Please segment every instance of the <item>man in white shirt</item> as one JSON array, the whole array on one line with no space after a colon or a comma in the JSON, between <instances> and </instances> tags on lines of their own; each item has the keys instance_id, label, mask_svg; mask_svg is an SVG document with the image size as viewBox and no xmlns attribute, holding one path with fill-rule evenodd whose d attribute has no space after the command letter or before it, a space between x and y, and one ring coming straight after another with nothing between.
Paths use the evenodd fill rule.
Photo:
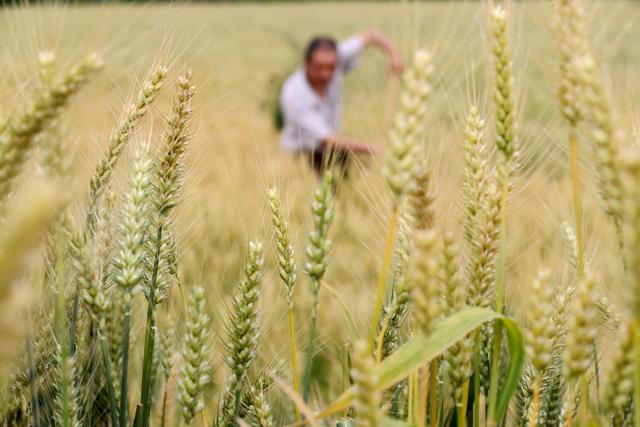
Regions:
<instances>
[{"instance_id":1,"label":"man in white shirt","mask_svg":"<svg viewBox=\"0 0 640 427\"><path fill-rule=\"evenodd\" d=\"M350 37L338 44L330 37L317 37L311 40L306 50L304 65L298 68L284 83L280 97L280 104L284 122L282 137L282 147L285 151L309 156L312 165L319 171L330 161L344 164L349 153L357 153L372 154L374 148L339 134L342 104L342 79L344 74L354 69L362 52L366 46L376 46L388 56L390 72L398 74L402 71L403 63L401 56L385 36L378 31L373 29Z\"/></svg>"}]
</instances>

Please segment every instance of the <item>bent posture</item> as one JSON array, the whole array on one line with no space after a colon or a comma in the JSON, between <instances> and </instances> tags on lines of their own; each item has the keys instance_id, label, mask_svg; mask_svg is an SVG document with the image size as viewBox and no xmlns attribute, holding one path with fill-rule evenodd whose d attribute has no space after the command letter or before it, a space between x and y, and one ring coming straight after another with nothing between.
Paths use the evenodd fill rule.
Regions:
<instances>
[{"instance_id":1,"label":"bent posture","mask_svg":"<svg viewBox=\"0 0 640 427\"><path fill-rule=\"evenodd\" d=\"M287 79L282 88L280 102L284 120L282 139L282 146L285 151L309 156L312 166L319 171L327 163L329 154L333 155L333 161L344 165L349 153L358 153L371 154L373 151L371 147L338 133L342 107L342 79L344 74L354 69L362 52L366 46L376 46L388 56L390 72L399 74L403 67L401 56L385 36L376 30L369 30L363 33L352 36L339 43L328 37L317 37L311 40L306 50L304 66L300 67Z\"/></svg>"}]
</instances>

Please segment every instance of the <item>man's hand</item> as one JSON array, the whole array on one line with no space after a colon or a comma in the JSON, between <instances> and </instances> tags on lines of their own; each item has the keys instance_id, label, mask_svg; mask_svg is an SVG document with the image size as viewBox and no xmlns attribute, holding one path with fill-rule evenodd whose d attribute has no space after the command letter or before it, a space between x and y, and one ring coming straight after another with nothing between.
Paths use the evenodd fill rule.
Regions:
<instances>
[{"instance_id":1,"label":"man's hand","mask_svg":"<svg viewBox=\"0 0 640 427\"><path fill-rule=\"evenodd\" d=\"M361 35L365 45L372 45L378 47L386 54L389 61L389 69L392 74L397 76L401 74L404 68L404 62L399 52L388 39L385 35L375 28L374 28L366 31Z\"/></svg>"},{"instance_id":2,"label":"man's hand","mask_svg":"<svg viewBox=\"0 0 640 427\"><path fill-rule=\"evenodd\" d=\"M333 147L338 150L351 152L351 153L371 155L374 156L379 153L377 147L371 145L353 141L349 139L342 136L333 136L322 141L322 144L328 147Z\"/></svg>"},{"instance_id":3,"label":"man's hand","mask_svg":"<svg viewBox=\"0 0 640 427\"><path fill-rule=\"evenodd\" d=\"M395 51L389 56L389 68L391 73L396 76L400 76L404 69L404 61L399 52Z\"/></svg>"}]
</instances>

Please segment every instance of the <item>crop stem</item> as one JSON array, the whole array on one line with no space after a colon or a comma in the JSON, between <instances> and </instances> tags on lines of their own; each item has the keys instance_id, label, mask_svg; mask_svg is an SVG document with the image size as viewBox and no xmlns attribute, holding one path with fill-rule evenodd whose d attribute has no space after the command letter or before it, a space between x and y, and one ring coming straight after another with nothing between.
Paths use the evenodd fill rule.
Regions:
<instances>
[{"instance_id":1,"label":"crop stem","mask_svg":"<svg viewBox=\"0 0 640 427\"><path fill-rule=\"evenodd\" d=\"M156 330L155 307L155 295L162 242L163 223L160 222L157 229L157 237L151 281L149 287L148 307L143 362L143 369L141 395L142 410L141 427L148 427L151 410L151 383L153 358Z\"/></svg>"},{"instance_id":2,"label":"crop stem","mask_svg":"<svg viewBox=\"0 0 640 427\"><path fill-rule=\"evenodd\" d=\"M457 427L466 427L467 422L466 417L467 408L470 382L469 378L467 378L463 385L462 397L462 401L458 403L457 408Z\"/></svg>"},{"instance_id":3,"label":"crop stem","mask_svg":"<svg viewBox=\"0 0 640 427\"><path fill-rule=\"evenodd\" d=\"M476 330L474 334L475 347L474 351L473 366L473 372L474 380L473 384L474 390L473 415L473 426L479 427L480 413L480 347L481 343L480 330Z\"/></svg>"},{"instance_id":4,"label":"crop stem","mask_svg":"<svg viewBox=\"0 0 640 427\"><path fill-rule=\"evenodd\" d=\"M571 178L573 194L574 211L575 219L575 227L577 247L577 277L580 281L584 276L585 264L583 224L583 213L580 189L579 180L578 155L577 138L577 130L575 125L572 124L569 137L570 153L570 160Z\"/></svg>"},{"instance_id":5,"label":"crop stem","mask_svg":"<svg viewBox=\"0 0 640 427\"><path fill-rule=\"evenodd\" d=\"M109 397L111 422L113 427L118 427L117 408L117 404L113 380L108 347L108 343L106 337L101 330L99 333L99 339L101 346L101 350L103 358L103 363L105 372L105 376Z\"/></svg>"},{"instance_id":6,"label":"crop stem","mask_svg":"<svg viewBox=\"0 0 640 427\"><path fill-rule=\"evenodd\" d=\"M537 427L537 421L539 409L540 391L541 381L537 376L534 383L533 388L533 394L531 408L531 414L529 420L528 427Z\"/></svg>"},{"instance_id":7,"label":"crop stem","mask_svg":"<svg viewBox=\"0 0 640 427\"><path fill-rule=\"evenodd\" d=\"M123 321L123 336L122 345L123 349L122 358L121 384L120 397L120 419L119 426L127 426L127 412L128 398L127 394L128 390L128 369L129 347L129 341L131 317L131 294L129 290L125 290L125 303Z\"/></svg>"},{"instance_id":8,"label":"crop stem","mask_svg":"<svg viewBox=\"0 0 640 427\"><path fill-rule=\"evenodd\" d=\"M293 308L290 306L288 309L288 319L290 340L291 354L291 362L293 385L294 392L297 394L299 393L299 388L297 371L297 354L294 321L294 317ZM296 422L299 423L300 421L300 412L296 404L295 407L295 412Z\"/></svg>"},{"instance_id":9,"label":"crop stem","mask_svg":"<svg viewBox=\"0 0 640 427\"><path fill-rule=\"evenodd\" d=\"M432 359L430 366L430 423L431 427L436 427L438 419L437 408L437 380L438 364L437 359Z\"/></svg>"},{"instance_id":10,"label":"crop stem","mask_svg":"<svg viewBox=\"0 0 640 427\"><path fill-rule=\"evenodd\" d=\"M307 403L309 395L312 367L315 337L316 333L317 314L319 298L320 283L317 281L312 279L312 298L311 321L311 327L307 349L305 371L303 381L303 400Z\"/></svg>"},{"instance_id":11,"label":"crop stem","mask_svg":"<svg viewBox=\"0 0 640 427\"><path fill-rule=\"evenodd\" d=\"M393 253L393 249L398 219L398 202L394 201L386 237L383 259L380 272L378 278L376 297L375 304L370 327L369 342L369 347L372 352L375 347L376 333L382 311L383 302L386 286L388 273Z\"/></svg>"}]
</instances>

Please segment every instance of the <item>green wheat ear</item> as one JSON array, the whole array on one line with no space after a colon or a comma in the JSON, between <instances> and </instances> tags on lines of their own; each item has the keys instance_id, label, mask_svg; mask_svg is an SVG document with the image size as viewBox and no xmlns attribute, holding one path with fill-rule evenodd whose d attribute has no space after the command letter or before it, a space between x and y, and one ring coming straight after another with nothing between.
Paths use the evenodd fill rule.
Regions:
<instances>
[{"instance_id":1,"label":"green wheat ear","mask_svg":"<svg viewBox=\"0 0 640 427\"><path fill-rule=\"evenodd\" d=\"M180 372L178 400L185 425L189 425L196 415L204 408L203 389L210 381L209 373L210 369L208 340L209 336L209 318L205 311L205 292L203 287L195 287L192 293L186 327L186 335L182 352L182 364Z\"/></svg>"},{"instance_id":2,"label":"green wheat ear","mask_svg":"<svg viewBox=\"0 0 640 427\"><path fill-rule=\"evenodd\" d=\"M429 335L439 317L442 315L442 293L440 288L441 264L439 260L440 250L436 230L427 230L425 231L416 231L414 235L414 263L412 271L411 282L412 291L411 295L418 326L423 334Z\"/></svg>"},{"instance_id":3,"label":"green wheat ear","mask_svg":"<svg viewBox=\"0 0 640 427\"><path fill-rule=\"evenodd\" d=\"M147 260L153 260L158 245L156 232L162 224L163 229L160 250L159 267L157 271L157 286L155 292L155 304L160 304L168 298L171 285L178 280L177 259L177 248L170 213L179 202L180 194L184 178L184 156L190 140L190 123L193 112L191 106L192 99L195 94L195 87L192 83L192 73L188 71L178 78L171 114L165 121L165 130L163 136L163 141L155 169L155 173L153 197L153 212L149 213L153 217L152 230L147 248L148 252ZM147 269L146 275L149 280L152 276L154 262L146 261Z\"/></svg>"},{"instance_id":4,"label":"green wheat ear","mask_svg":"<svg viewBox=\"0 0 640 427\"><path fill-rule=\"evenodd\" d=\"M564 360L566 368L566 376L569 382L573 382L585 375L592 361L592 346L597 334L597 329L595 326L598 317L597 300L595 293L595 279L591 276L587 275L578 285L574 310L572 317L569 317L567 345L564 354Z\"/></svg>"},{"instance_id":5,"label":"green wheat ear","mask_svg":"<svg viewBox=\"0 0 640 427\"><path fill-rule=\"evenodd\" d=\"M268 189L267 195L272 215L272 221L274 225L275 231L279 270L279 275L285 285L287 293L287 301L289 308L293 308L293 293L297 277L296 272L296 265L294 257L293 248L290 243L287 221L283 214L279 196L275 188Z\"/></svg>"},{"instance_id":6,"label":"green wheat ear","mask_svg":"<svg viewBox=\"0 0 640 427\"><path fill-rule=\"evenodd\" d=\"M101 196L109 183L115 167L126 145L130 141L142 119L157 96L162 86L163 81L167 73L167 69L160 65L152 73L139 92L135 101L127 109L124 116L120 121L110 137L107 149L105 153L98 163L90 180L87 213L87 227L91 233L95 220L96 210Z\"/></svg>"},{"instance_id":7,"label":"green wheat ear","mask_svg":"<svg viewBox=\"0 0 640 427\"><path fill-rule=\"evenodd\" d=\"M510 174L517 151L515 120L514 93L514 80L512 72L512 65L511 56L508 44L507 27L507 12L503 7L497 6L492 10L491 19L494 43L493 47L494 69L496 88L494 92L494 100L496 104L496 145L501 155L503 168L507 168L501 172Z\"/></svg>"},{"instance_id":8,"label":"green wheat ear","mask_svg":"<svg viewBox=\"0 0 640 427\"><path fill-rule=\"evenodd\" d=\"M398 198L412 189L418 170L418 154L425 130L426 102L432 90L430 80L433 73L432 56L430 52L420 49L415 52L412 65L404 73L402 79L402 92L400 98L400 106L393 120L389 136L389 148L383 173L391 190L396 198Z\"/></svg>"},{"instance_id":9,"label":"green wheat ear","mask_svg":"<svg viewBox=\"0 0 640 427\"><path fill-rule=\"evenodd\" d=\"M8 196L12 193L14 180L20 172L34 143L36 136L53 120L59 115L70 99L85 83L94 72L101 67L101 63L96 55L91 55L75 67L58 83L44 89L33 101L26 113L1 126L0 139L0 208L6 201Z\"/></svg>"},{"instance_id":10,"label":"green wheat ear","mask_svg":"<svg viewBox=\"0 0 640 427\"><path fill-rule=\"evenodd\" d=\"M460 259L458 248L451 233L447 231L443 237L443 249L442 266L445 307L443 312L444 316L451 316L465 308L467 297L463 283L461 282L459 265ZM456 406L463 410L464 400L464 392L465 382L470 378L472 368L473 343L469 335L450 347L445 356L447 374L450 381Z\"/></svg>"},{"instance_id":11,"label":"green wheat ear","mask_svg":"<svg viewBox=\"0 0 640 427\"><path fill-rule=\"evenodd\" d=\"M527 321L527 326L525 330L525 338L527 354L535 370L535 374L538 378L542 377L552 361L553 353L554 325L549 322L552 317L554 309L553 304L553 289L550 285L550 270L542 269L532 284L532 300L526 315Z\"/></svg>"},{"instance_id":12,"label":"green wheat ear","mask_svg":"<svg viewBox=\"0 0 640 427\"><path fill-rule=\"evenodd\" d=\"M234 423L239 414L244 381L257 352L260 321L259 302L262 290L263 260L263 246L260 242L250 242L245 268L245 278L239 282L237 293L233 301L232 317L229 322L228 355L224 360L232 373L228 381L218 417L220 425L226 426Z\"/></svg>"},{"instance_id":13,"label":"green wheat ear","mask_svg":"<svg viewBox=\"0 0 640 427\"><path fill-rule=\"evenodd\" d=\"M351 375L355 386L353 407L356 413L356 425L360 427L378 427L382 425L381 396L376 386L378 379L376 372L376 365L374 360L371 356L368 345L366 341L360 340L354 344L353 353Z\"/></svg>"},{"instance_id":14,"label":"green wheat ear","mask_svg":"<svg viewBox=\"0 0 640 427\"><path fill-rule=\"evenodd\" d=\"M612 358L612 363L606 375L604 375L605 383L601 390L600 405L605 423L614 423L614 417L619 417L622 413L623 408L634 389L635 362L634 341L635 337L638 332L637 325L632 319L629 319L622 323L620 329L617 334L617 339L615 345L615 352Z\"/></svg>"}]
</instances>

